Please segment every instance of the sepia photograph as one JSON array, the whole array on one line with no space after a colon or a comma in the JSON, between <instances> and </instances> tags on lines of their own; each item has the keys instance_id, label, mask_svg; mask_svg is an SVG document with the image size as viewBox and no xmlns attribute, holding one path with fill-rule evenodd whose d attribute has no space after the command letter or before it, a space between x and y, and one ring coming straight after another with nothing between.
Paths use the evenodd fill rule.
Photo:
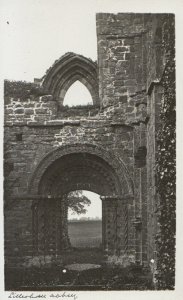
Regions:
<instances>
[{"instance_id":1,"label":"sepia photograph","mask_svg":"<svg viewBox=\"0 0 183 300\"><path fill-rule=\"evenodd\" d=\"M26 298L18 292L29 292L118 291L175 291L176 225L176 84L175 26L176 18L174 12L132 11L126 12L117 0L114 11L112 2L104 9L95 1L67 1L61 0L17 1L2 1L2 11L4 26L6 30L6 44L2 53L8 59L2 64L3 76L4 109L3 150L3 236L4 262L1 262L4 275L4 291L12 292L8 298Z\"/></svg>"}]
</instances>

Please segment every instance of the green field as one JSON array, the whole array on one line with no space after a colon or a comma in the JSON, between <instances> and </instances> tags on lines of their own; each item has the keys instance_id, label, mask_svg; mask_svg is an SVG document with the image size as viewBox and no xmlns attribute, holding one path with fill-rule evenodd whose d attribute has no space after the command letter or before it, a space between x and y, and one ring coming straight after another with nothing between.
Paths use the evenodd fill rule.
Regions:
<instances>
[{"instance_id":1,"label":"green field","mask_svg":"<svg viewBox=\"0 0 183 300\"><path fill-rule=\"evenodd\" d=\"M100 220L86 220L88 221L83 221L69 222L69 235L71 243L73 247L100 247L102 242L102 221Z\"/></svg>"}]
</instances>

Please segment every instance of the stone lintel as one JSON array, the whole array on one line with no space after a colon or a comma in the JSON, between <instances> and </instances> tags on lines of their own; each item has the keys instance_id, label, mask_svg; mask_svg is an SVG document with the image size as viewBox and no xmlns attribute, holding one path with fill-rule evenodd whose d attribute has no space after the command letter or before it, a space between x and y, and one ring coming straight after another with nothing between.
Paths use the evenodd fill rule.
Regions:
<instances>
[{"instance_id":1,"label":"stone lintel","mask_svg":"<svg viewBox=\"0 0 183 300\"><path fill-rule=\"evenodd\" d=\"M39 127L45 127L43 128L50 127L55 127L72 126L78 126L80 125L80 121L78 120L49 120L51 121L35 122L37 121L19 122L6 122L4 126L7 127L14 127L12 126L22 127L26 126L30 127L34 127L38 128Z\"/></svg>"},{"instance_id":2,"label":"stone lintel","mask_svg":"<svg viewBox=\"0 0 183 300\"><path fill-rule=\"evenodd\" d=\"M110 196L100 196L100 199L103 201L116 201L120 200L122 202L128 202L134 199L134 196L132 195L112 195Z\"/></svg>"},{"instance_id":3,"label":"stone lintel","mask_svg":"<svg viewBox=\"0 0 183 300\"><path fill-rule=\"evenodd\" d=\"M80 125L80 121L78 120L49 120L51 121L47 121L46 120L45 125L60 125L67 126L65 125L73 126Z\"/></svg>"}]
</instances>

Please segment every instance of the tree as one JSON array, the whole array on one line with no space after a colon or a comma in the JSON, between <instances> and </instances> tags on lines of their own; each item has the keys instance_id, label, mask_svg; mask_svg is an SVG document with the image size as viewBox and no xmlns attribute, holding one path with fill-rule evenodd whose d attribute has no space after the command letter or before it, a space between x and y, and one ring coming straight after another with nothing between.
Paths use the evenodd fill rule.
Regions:
<instances>
[{"instance_id":1,"label":"tree","mask_svg":"<svg viewBox=\"0 0 183 300\"><path fill-rule=\"evenodd\" d=\"M77 191L73 191L66 195L68 206L68 210L69 208L72 212L72 214L76 214L80 215L81 214L85 214L87 211L86 206L88 206L92 203L91 202L84 194L83 196L83 191L79 190Z\"/></svg>"},{"instance_id":2,"label":"tree","mask_svg":"<svg viewBox=\"0 0 183 300\"><path fill-rule=\"evenodd\" d=\"M89 206L91 203L91 201L85 196L81 190L77 190L79 191L74 191L64 195L62 203L63 203L62 212L62 236L64 248L65 249L69 248L71 245L68 232L68 211L70 208L74 215L75 214L84 214L88 211L87 210L85 206Z\"/></svg>"}]
</instances>

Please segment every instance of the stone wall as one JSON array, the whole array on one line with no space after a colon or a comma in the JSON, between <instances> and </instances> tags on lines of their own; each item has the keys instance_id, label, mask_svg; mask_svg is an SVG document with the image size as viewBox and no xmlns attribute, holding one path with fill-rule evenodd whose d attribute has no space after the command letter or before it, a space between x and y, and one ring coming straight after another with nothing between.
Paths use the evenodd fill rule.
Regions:
<instances>
[{"instance_id":1,"label":"stone wall","mask_svg":"<svg viewBox=\"0 0 183 300\"><path fill-rule=\"evenodd\" d=\"M146 35L151 19L145 18L144 14L97 14L98 57L99 71L99 94L102 99L102 107L106 116L110 115L115 120L120 120L120 123L132 126L133 136L133 171L134 193L134 200L132 204L134 213L133 218L134 218L132 226L136 227L132 237L135 248L136 256L137 261L146 263L147 259L147 188L146 154L147 152L146 131L147 115L146 72L147 74L147 48Z\"/></svg>"},{"instance_id":2,"label":"stone wall","mask_svg":"<svg viewBox=\"0 0 183 300\"><path fill-rule=\"evenodd\" d=\"M133 176L133 128L124 124L119 126L119 124L107 119L105 115L96 107L63 108L63 110L58 107L56 102L51 95L36 96L32 95L26 98L8 96L6 92L5 107L5 137L4 141L5 149L5 169L6 173L5 182L5 200L8 204L6 211L6 218L5 222L6 226L6 255L13 255L29 255L31 252L31 248L27 247L27 232L24 232L19 224L24 224L30 228L27 231L31 232L32 228L31 222L32 214L31 205L32 201L24 199L18 200L17 198L28 193L28 189L35 170L45 155L51 153L54 149L68 145L82 144L88 144L100 146L113 153L114 157L117 156L122 160L125 167L128 171L129 177ZM18 233L19 243L12 237L13 231ZM27 216L25 207L27 202L29 214ZM133 243L130 247L135 247ZM132 212L134 206L131 207ZM19 248L17 252L17 244ZM63 112L64 118L62 116Z\"/></svg>"},{"instance_id":3,"label":"stone wall","mask_svg":"<svg viewBox=\"0 0 183 300\"><path fill-rule=\"evenodd\" d=\"M144 42L147 29L147 24L144 23L144 14L97 14L97 25L98 47L99 79L100 95L104 107L115 105L121 108L121 118L131 119L136 112L135 106L136 98L134 98L137 94L142 93L145 89L146 67L146 50ZM141 101L144 96L140 96Z\"/></svg>"},{"instance_id":4,"label":"stone wall","mask_svg":"<svg viewBox=\"0 0 183 300\"><path fill-rule=\"evenodd\" d=\"M163 91L159 83L163 72L164 55L161 45L161 15L141 14L113 14L99 13L97 16L98 64L81 56L69 53L59 60L49 69L44 78L34 83L27 83L5 82L5 136L4 140L5 152L5 205L5 239L7 243L6 255L15 255L17 250L15 232L18 234L19 255L30 255L30 248L26 247L31 231L31 206L32 200L19 200L22 196L30 192L32 179L47 155L51 155L53 163L55 150L70 146L76 147L76 151L83 152L86 145L103 150L98 152L101 160L102 156L110 163L114 158L118 159L112 166L119 176L120 195L108 195L110 191L106 189L105 197L109 196L103 209L103 217L105 225L105 232L109 230L109 237L105 236L111 244L115 235L116 251L135 255L136 263L147 265L154 256L156 251L154 239L156 234L155 204L157 195L155 186L156 132L159 125L158 112L161 104ZM75 80L80 80L89 90L93 90L93 106L69 108L63 106L63 98L70 85ZM100 178L111 181L115 176L104 163L102 171L105 176ZM91 174L101 163L93 159L93 167ZM108 229L111 225L111 218L114 218L116 228ZM81 76L76 75L79 69ZM111 205L112 201L116 201L115 205ZM98 73L98 83L95 79ZM65 81L70 78L69 84ZM93 186L97 188L94 181Z\"/></svg>"},{"instance_id":5,"label":"stone wall","mask_svg":"<svg viewBox=\"0 0 183 300\"><path fill-rule=\"evenodd\" d=\"M102 104L106 115L113 114L113 118L118 119L133 126L134 137L133 141L134 145L134 190L136 225L136 253L139 253L139 260L147 260L149 264L152 259L156 262L156 248L155 241L158 228L157 225L157 212L158 196L156 188L156 173L157 149L156 141L158 131L161 125L159 116L163 100L163 92L162 82L165 75L164 72L169 56L169 50L163 46L164 27L166 20L174 21L173 15L157 14L122 14L97 14L98 55L99 73L99 94L102 99ZM172 39L169 36L165 38Z\"/></svg>"}]
</instances>

